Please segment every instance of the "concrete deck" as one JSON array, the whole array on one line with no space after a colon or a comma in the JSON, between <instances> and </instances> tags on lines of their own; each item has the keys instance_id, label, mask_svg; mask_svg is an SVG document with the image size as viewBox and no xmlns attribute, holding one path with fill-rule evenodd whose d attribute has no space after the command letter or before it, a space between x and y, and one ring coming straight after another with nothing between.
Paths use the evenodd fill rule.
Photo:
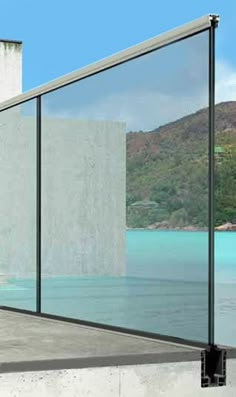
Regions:
<instances>
[{"instance_id":1,"label":"concrete deck","mask_svg":"<svg viewBox=\"0 0 236 397\"><path fill-rule=\"evenodd\" d=\"M54 320L8 311L0 310L0 386L1 394L5 397L39 397L43 396L80 397L130 397L134 395L140 397L234 397L236 393L235 373L236 369L235 350L228 348L227 371L227 386L222 388L215 388L201 389L201 373L200 348L193 348L125 334Z\"/></svg>"},{"instance_id":2,"label":"concrete deck","mask_svg":"<svg viewBox=\"0 0 236 397\"><path fill-rule=\"evenodd\" d=\"M75 324L8 311L0 310L0 373L12 372L39 371L113 366L179 362L200 361L201 348L189 347L142 337L136 336ZM236 358L236 350L228 348L228 358Z\"/></svg>"},{"instance_id":3,"label":"concrete deck","mask_svg":"<svg viewBox=\"0 0 236 397\"><path fill-rule=\"evenodd\" d=\"M175 362L184 361L193 361L200 360L200 355L201 349L182 346L136 336L132 336L110 331L74 324L17 313L0 310L0 338L1 342L0 347L0 373L30 371L65 369L128 365Z\"/></svg>"}]
</instances>

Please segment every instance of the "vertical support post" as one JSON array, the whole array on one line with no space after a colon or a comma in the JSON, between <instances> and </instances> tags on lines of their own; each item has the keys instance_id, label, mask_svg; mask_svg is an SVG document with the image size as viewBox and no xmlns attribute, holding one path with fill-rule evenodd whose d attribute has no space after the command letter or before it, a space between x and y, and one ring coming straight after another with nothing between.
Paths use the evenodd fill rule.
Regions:
<instances>
[{"instance_id":1,"label":"vertical support post","mask_svg":"<svg viewBox=\"0 0 236 397\"><path fill-rule=\"evenodd\" d=\"M37 313L41 313L41 96L37 96L37 110L36 114L37 120L37 124L36 131L37 129L36 150L36 309Z\"/></svg>"},{"instance_id":2,"label":"vertical support post","mask_svg":"<svg viewBox=\"0 0 236 397\"><path fill-rule=\"evenodd\" d=\"M215 340L215 271L214 248L214 231L215 219L214 196L214 158L215 136L215 31L216 21L212 18L212 24L209 30L209 204L208 208L209 214L209 258L208 281L208 341L209 345L214 346Z\"/></svg>"}]
</instances>

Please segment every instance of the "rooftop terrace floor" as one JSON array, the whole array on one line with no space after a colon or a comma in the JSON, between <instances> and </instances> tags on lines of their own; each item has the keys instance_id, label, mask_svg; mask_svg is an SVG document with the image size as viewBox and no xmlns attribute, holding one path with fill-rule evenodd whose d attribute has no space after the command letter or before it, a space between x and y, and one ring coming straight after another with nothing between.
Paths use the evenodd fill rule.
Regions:
<instances>
[{"instance_id":1,"label":"rooftop terrace floor","mask_svg":"<svg viewBox=\"0 0 236 397\"><path fill-rule=\"evenodd\" d=\"M4 310L0 310L0 338L1 342L0 347L0 372L13 372L17 371L77 368L158 362L183 361L196 360L200 358L200 349L185 347L136 336L132 336L115 332L54 320L37 317L25 314L10 312Z\"/></svg>"},{"instance_id":2,"label":"rooftop terrace floor","mask_svg":"<svg viewBox=\"0 0 236 397\"><path fill-rule=\"evenodd\" d=\"M142 337L125 334L61 321L2 310L0 310L0 373L9 372L15 372L79 368L156 363L187 361L193 361L200 360L200 356L201 348L189 347ZM236 351L230 348L229 353L231 358L236 357Z\"/></svg>"}]
</instances>

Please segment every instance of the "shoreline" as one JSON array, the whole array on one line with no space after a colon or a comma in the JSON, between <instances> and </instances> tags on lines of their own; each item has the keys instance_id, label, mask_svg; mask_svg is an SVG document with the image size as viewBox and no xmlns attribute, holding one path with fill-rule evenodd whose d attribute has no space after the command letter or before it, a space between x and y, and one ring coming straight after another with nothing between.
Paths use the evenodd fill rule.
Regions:
<instances>
[{"instance_id":1,"label":"shoreline","mask_svg":"<svg viewBox=\"0 0 236 397\"><path fill-rule=\"evenodd\" d=\"M126 227L126 231L159 231L163 232L164 231L177 231L196 232L203 231L208 232L209 229L205 227L206 228L188 227L179 228L181 227L160 228L152 228L148 227L138 228ZM236 232L236 227L232 229L225 229L220 227L222 226L218 226L214 228L214 231L221 232L226 232L224 231L231 232Z\"/></svg>"},{"instance_id":2,"label":"shoreline","mask_svg":"<svg viewBox=\"0 0 236 397\"><path fill-rule=\"evenodd\" d=\"M207 227L200 227L192 225L182 226L183 227L177 226L173 226L166 221L161 221L163 222L158 222L151 224L146 227L136 228L128 227L126 224L126 230L149 230L154 231L152 230L169 231L207 231L210 229ZM214 230L217 231L236 231L236 224L234 224L230 222L227 222L221 225L215 226Z\"/></svg>"}]
</instances>

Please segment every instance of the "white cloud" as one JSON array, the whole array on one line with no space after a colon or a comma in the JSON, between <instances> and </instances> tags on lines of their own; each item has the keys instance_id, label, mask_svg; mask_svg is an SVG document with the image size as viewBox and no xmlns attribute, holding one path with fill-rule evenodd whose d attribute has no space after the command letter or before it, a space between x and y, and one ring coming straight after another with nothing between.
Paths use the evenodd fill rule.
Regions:
<instances>
[{"instance_id":1,"label":"white cloud","mask_svg":"<svg viewBox=\"0 0 236 397\"><path fill-rule=\"evenodd\" d=\"M162 85L162 90L152 89L149 84L146 90L142 87L133 88L112 93L112 90L105 95L96 98L92 98L91 103L87 105L83 104L78 105L76 99L72 97L65 108L56 104L53 110L44 105L44 112L50 115L65 118L75 118L95 120L108 120L125 122L127 131L132 130L143 130L147 131L190 114L208 105L208 84L206 76L202 76L202 85L200 79L198 85L191 85L192 78L186 73L186 78L183 82L183 91L180 90L171 92L171 82L166 81L167 87L167 93ZM236 100L236 69L226 61L221 60L216 62L216 103L232 100Z\"/></svg>"},{"instance_id":2,"label":"white cloud","mask_svg":"<svg viewBox=\"0 0 236 397\"><path fill-rule=\"evenodd\" d=\"M227 101L236 100L236 69L226 61L222 60L217 62L216 63L216 103Z\"/></svg>"},{"instance_id":3,"label":"white cloud","mask_svg":"<svg viewBox=\"0 0 236 397\"><path fill-rule=\"evenodd\" d=\"M55 116L59 115L63 118L74 118L96 120L103 120L120 121L125 122L127 131L143 130L148 131L189 114L207 105L207 97L208 89L203 93L185 92L181 96L180 92L171 94L167 94L156 91L139 89L135 90L112 94L101 97L89 105L73 108L69 108L57 112L55 108L53 112L44 108L45 113Z\"/></svg>"}]
</instances>

